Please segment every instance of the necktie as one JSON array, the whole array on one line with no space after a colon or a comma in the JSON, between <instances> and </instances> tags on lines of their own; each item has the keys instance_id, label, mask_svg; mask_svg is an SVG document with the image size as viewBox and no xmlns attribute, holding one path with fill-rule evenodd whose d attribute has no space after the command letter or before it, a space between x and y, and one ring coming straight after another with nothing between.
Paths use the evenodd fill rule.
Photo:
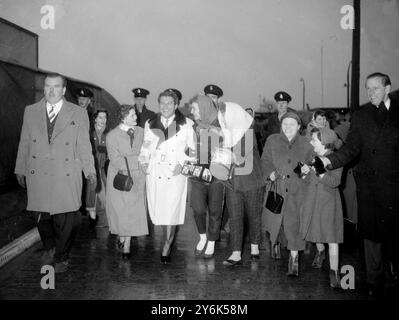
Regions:
<instances>
[{"instance_id":1,"label":"necktie","mask_svg":"<svg viewBox=\"0 0 399 320\"><path fill-rule=\"evenodd\" d=\"M128 128L127 134L129 135L130 139L130 145L132 148L134 138L134 134L135 134L133 129L131 127L129 130Z\"/></svg>"},{"instance_id":2,"label":"necktie","mask_svg":"<svg viewBox=\"0 0 399 320\"><path fill-rule=\"evenodd\" d=\"M52 123L55 118L56 115L55 114L54 105L50 105L50 109L48 113L48 115L50 123Z\"/></svg>"},{"instance_id":3,"label":"necktie","mask_svg":"<svg viewBox=\"0 0 399 320\"><path fill-rule=\"evenodd\" d=\"M166 119L165 122L165 129L168 128L168 119Z\"/></svg>"}]
</instances>

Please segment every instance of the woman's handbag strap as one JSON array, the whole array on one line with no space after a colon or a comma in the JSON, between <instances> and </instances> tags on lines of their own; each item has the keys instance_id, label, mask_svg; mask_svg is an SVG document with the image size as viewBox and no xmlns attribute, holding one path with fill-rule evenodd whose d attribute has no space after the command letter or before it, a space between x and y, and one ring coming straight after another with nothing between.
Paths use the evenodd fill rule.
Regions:
<instances>
[{"instance_id":1,"label":"woman's handbag strap","mask_svg":"<svg viewBox=\"0 0 399 320\"><path fill-rule=\"evenodd\" d=\"M131 176L129 167L128 162L126 157L124 157L127 169L127 172L130 179L133 178Z\"/></svg>"}]
</instances>

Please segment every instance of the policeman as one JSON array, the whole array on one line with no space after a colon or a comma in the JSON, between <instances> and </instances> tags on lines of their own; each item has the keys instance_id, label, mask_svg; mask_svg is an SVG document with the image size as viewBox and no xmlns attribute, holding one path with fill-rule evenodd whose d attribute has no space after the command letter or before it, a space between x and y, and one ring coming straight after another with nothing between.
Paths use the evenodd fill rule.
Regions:
<instances>
[{"instance_id":1,"label":"policeman","mask_svg":"<svg viewBox=\"0 0 399 320\"><path fill-rule=\"evenodd\" d=\"M175 93L177 95L178 99L178 107L180 104L181 99L182 101L182 95L180 91L174 88L170 88L165 90L166 91L171 91Z\"/></svg>"},{"instance_id":2,"label":"policeman","mask_svg":"<svg viewBox=\"0 0 399 320\"><path fill-rule=\"evenodd\" d=\"M93 100L94 96L93 92L89 89L81 87L75 91L78 101L78 105L83 108L87 110L89 117L90 121L93 113L93 108L91 104Z\"/></svg>"},{"instance_id":3,"label":"policeman","mask_svg":"<svg viewBox=\"0 0 399 320\"><path fill-rule=\"evenodd\" d=\"M290 102L292 99L290 95L286 92L284 91L278 91L274 96L274 98L277 104L277 110L278 112L273 114L269 117L267 129L267 136L268 136L275 133L279 133L280 131L281 125L280 121L283 115L289 111L291 111L296 112L296 111L288 107Z\"/></svg>"},{"instance_id":4,"label":"policeman","mask_svg":"<svg viewBox=\"0 0 399 320\"><path fill-rule=\"evenodd\" d=\"M137 125L143 128L146 122L146 121L150 119L156 115L153 111L149 110L145 105L147 96L151 93L149 91L143 88L134 88L136 89L132 89L132 91L134 95L135 105L134 105L137 117Z\"/></svg>"},{"instance_id":5,"label":"policeman","mask_svg":"<svg viewBox=\"0 0 399 320\"><path fill-rule=\"evenodd\" d=\"M205 95L206 95L212 99L216 104L220 101L220 99L223 95L223 90L219 87L218 86L213 84L208 84L210 85L205 86L204 91Z\"/></svg>"}]
</instances>

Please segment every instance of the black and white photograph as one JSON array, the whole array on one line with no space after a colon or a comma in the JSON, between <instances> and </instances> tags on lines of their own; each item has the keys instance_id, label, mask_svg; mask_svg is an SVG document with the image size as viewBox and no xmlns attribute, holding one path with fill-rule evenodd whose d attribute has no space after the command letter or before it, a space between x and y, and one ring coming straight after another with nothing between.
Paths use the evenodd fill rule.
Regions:
<instances>
[{"instance_id":1,"label":"black and white photograph","mask_svg":"<svg viewBox=\"0 0 399 320\"><path fill-rule=\"evenodd\" d=\"M262 310L262 301L399 301L399 0L28 0L0 0L0 300L137 300L137 316L161 318L219 317L247 319Z\"/></svg>"}]
</instances>

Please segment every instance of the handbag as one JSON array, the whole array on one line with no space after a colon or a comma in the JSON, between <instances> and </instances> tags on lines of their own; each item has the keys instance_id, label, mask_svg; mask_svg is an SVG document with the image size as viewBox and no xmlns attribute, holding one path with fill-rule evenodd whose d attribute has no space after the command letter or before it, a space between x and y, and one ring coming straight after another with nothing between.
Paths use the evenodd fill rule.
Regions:
<instances>
[{"instance_id":1,"label":"handbag","mask_svg":"<svg viewBox=\"0 0 399 320\"><path fill-rule=\"evenodd\" d=\"M133 185L133 180L131 176L128 164L127 158L125 156L124 158L126 163L127 171L128 175L123 174L121 171L118 172L114 178L113 183L114 188L120 191L130 191Z\"/></svg>"},{"instance_id":2,"label":"handbag","mask_svg":"<svg viewBox=\"0 0 399 320\"><path fill-rule=\"evenodd\" d=\"M281 195L277 193L277 182L273 181L272 181L270 190L269 190L265 206L268 210L275 214L280 214L283 206L284 199Z\"/></svg>"}]
</instances>

